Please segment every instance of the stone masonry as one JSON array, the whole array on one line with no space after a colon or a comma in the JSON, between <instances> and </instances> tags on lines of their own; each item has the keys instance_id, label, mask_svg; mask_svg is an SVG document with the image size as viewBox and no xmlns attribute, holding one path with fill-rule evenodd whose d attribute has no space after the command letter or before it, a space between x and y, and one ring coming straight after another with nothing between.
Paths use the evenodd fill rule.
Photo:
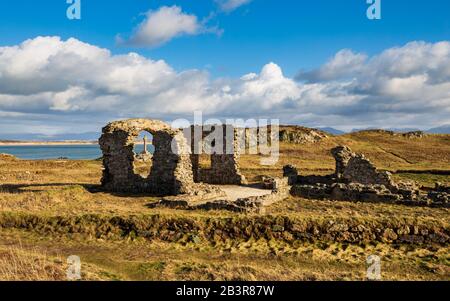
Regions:
<instances>
[{"instance_id":1,"label":"stone masonry","mask_svg":"<svg viewBox=\"0 0 450 301\"><path fill-rule=\"evenodd\" d=\"M246 178L241 174L238 161L239 157L238 137L239 133L232 125L218 125L223 128L218 133L222 133L219 138L212 134L217 130L216 126L212 126L207 128L200 126L193 126L186 131L191 131L191 157L194 180L196 182L221 185L239 185L246 184ZM210 168L202 169L199 163L201 154L209 155L211 159L211 164ZM215 140L220 139L220 141Z\"/></svg>"},{"instance_id":2,"label":"stone masonry","mask_svg":"<svg viewBox=\"0 0 450 301\"><path fill-rule=\"evenodd\" d=\"M347 167L347 165L351 158L355 156L355 155L348 146L339 146L337 147L332 149L331 152L334 158L335 158L336 164L335 174L336 178L341 179Z\"/></svg>"},{"instance_id":3,"label":"stone masonry","mask_svg":"<svg viewBox=\"0 0 450 301\"><path fill-rule=\"evenodd\" d=\"M397 187L391 178L391 174L389 172L377 170L373 163L363 155L355 155L350 158L344 171L342 175L346 182L351 183L357 183L365 185L383 185L391 190L397 189Z\"/></svg>"},{"instance_id":4,"label":"stone masonry","mask_svg":"<svg viewBox=\"0 0 450 301\"><path fill-rule=\"evenodd\" d=\"M169 125L157 120L137 119L131 119L122 121L113 122L104 127L99 143L103 153L104 172L101 182L104 189L117 192L141 192L165 195L173 195L191 192L194 183L190 158L186 139L181 131L172 129ZM152 134L155 151L152 158L153 166L147 179L134 173L134 163L135 155L133 149L135 141L141 131L146 131ZM171 149L174 144L174 151Z\"/></svg>"},{"instance_id":5,"label":"stone masonry","mask_svg":"<svg viewBox=\"0 0 450 301\"><path fill-rule=\"evenodd\" d=\"M292 195L313 199L326 199L340 201L377 202L384 202L411 205L449 207L448 193L439 184L434 191L430 191L427 195L421 194L417 186L413 183L394 182L390 173L386 171L379 171L372 162L363 155L354 153L347 146L340 146L330 150L336 161L336 169L334 174L325 176L303 176L296 174L296 169L292 166L286 166L284 171L286 176L295 179L291 191Z\"/></svg>"}]
</instances>

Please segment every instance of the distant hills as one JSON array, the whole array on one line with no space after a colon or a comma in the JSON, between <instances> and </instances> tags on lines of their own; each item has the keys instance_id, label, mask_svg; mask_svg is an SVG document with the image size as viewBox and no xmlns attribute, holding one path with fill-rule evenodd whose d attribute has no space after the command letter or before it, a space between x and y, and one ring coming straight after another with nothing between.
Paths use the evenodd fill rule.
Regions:
<instances>
[{"instance_id":1,"label":"distant hills","mask_svg":"<svg viewBox=\"0 0 450 301\"><path fill-rule=\"evenodd\" d=\"M91 132L85 133L72 133L51 135L35 134L0 134L0 141L37 141L39 142L44 141L48 142L61 141L94 141L99 139L101 133Z\"/></svg>"},{"instance_id":2,"label":"distant hills","mask_svg":"<svg viewBox=\"0 0 450 301\"><path fill-rule=\"evenodd\" d=\"M430 129L427 131L428 133L437 134L450 134L450 123L449 125L445 125L443 126Z\"/></svg>"},{"instance_id":3,"label":"distant hills","mask_svg":"<svg viewBox=\"0 0 450 301\"><path fill-rule=\"evenodd\" d=\"M400 133L406 133L410 132L423 131L424 133L435 134L450 134L450 124L448 125L444 125L439 127L433 128L426 130L421 130L417 128L387 128L383 130L385 130ZM350 132L356 132L370 130L377 130L377 128L365 128L363 129L354 129Z\"/></svg>"},{"instance_id":4,"label":"distant hills","mask_svg":"<svg viewBox=\"0 0 450 301\"><path fill-rule=\"evenodd\" d=\"M318 129L325 132L329 133L333 135L341 135L345 134L345 132L331 127L319 127Z\"/></svg>"},{"instance_id":5,"label":"distant hills","mask_svg":"<svg viewBox=\"0 0 450 301\"><path fill-rule=\"evenodd\" d=\"M71 133L50 135L38 134L27 133L23 134L0 134L0 141L34 141L39 142L46 141L44 142L67 141L97 141L102 133L96 132L87 132L85 133ZM429 129L424 131L425 133L436 134L450 134L450 124L449 124ZM317 129L324 132L334 135L341 135L346 134L346 132L330 127L318 127ZM384 130L404 133L409 132L420 131L420 129L414 128L388 128ZM377 128L366 128L364 129L354 129L349 132L354 132L368 130L373 130ZM142 140L142 135L138 138Z\"/></svg>"}]
</instances>

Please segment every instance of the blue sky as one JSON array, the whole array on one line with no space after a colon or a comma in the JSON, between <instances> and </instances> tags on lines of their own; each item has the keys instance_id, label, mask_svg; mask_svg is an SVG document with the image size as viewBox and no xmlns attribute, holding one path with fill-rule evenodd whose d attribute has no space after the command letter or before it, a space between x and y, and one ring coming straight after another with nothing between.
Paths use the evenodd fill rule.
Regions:
<instances>
[{"instance_id":1,"label":"blue sky","mask_svg":"<svg viewBox=\"0 0 450 301\"><path fill-rule=\"evenodd\" d=\"M119 55L128 55L133 52L152 62L162 60L166 67L148 67L147 73L172 73L176 86L157 83L158 93L146 93L128 88L119 93L111 86L104 84L91 88L100 81L95 78L83 81L71 78L54 89L27 91L36 84L22 80L32 74L3 76L4 82L28 86L20 91L0 88L0 113L5 123L26 115L22 130L34 129L51 133L70 131L95 130L99 123L115 118L141 116L167 119L188 115L192 111L204 108L207 115L222 117L237 115L250 118L250 112L255 112L256 117L279 118L287 123L296 123L314 126L331 126L343 129L368 126L429 127L450 123L445 114L449 108L447 89L447 70L436 70L434 55L439 52L439 61L447 68L447 45L438 44L450 40L450 2L445 0L412 1L404 0L382 0L382 20L368 20L366 0L334 1L330 0L296 1L253 0L229 10L221 9L220 3L214 0L148 1L82 0L82 20L68 20L66 16L66 0L6 0L0 2L0 47L20 46L26 39L34 39L39 36L61 38L56 46L45 40L47 47L67 47L63 45L69 38L100 49L108 49L111 53L104 63L112 65L108 72L112 72ZM177 17L195 17L195 28L183 29L160 44L149 44L147 38L135 38L140 25L162 9L178 7ZM424 64L405 73L400 70L376 87L367 88L367 82L386 78L387 62L396 62L386 52L400 47L403 55L414 53ZM433 106L419 114L419 100L413 99L405 105L405 93L399 90L417 82L428 83L432 80L441 84L426 85L416 94L434 92ZM158 112L122 109L125 103L135 102L142 106L158 106L167 103L162 94L186 97L184 107L174 102L169 109ZM88 98L102 99L104 106L117 105L118 114L95 112L101 100L90 105ZM260 104L248 112L240 114L238 103ZM99 118L81 128L67 120L91 120L93 115ZM369 68L384 68L383 77L374 77ZM215 101L217 105L229 101L221 110L208 109L208 104ZM3 52L4 65L18 63ZM61 77L56 75L48 75L43 81ZM337 64L340 69L353 70L354 74L335 69ZM336 110L320 109L328 106L328 101ZM201 87L194 91L187 90L186 86ZM34 75L42 76L42 69L36 69ZM60 100L48 101L42 97L53 97ZM419 77L424 74L429 77L421 82ZM398 87L395 95L388 89ZM242 75L254 74L242 81ZM354 64L365 66L363 71ZM205 90L214 91L205 96ZM400 80L409 79L408 85ZM58 66L45 66L53 70ZM126 60L119 65L131 63ZM316 94L318 101L311 99ZM118 35L124 41L118 42ZM7 132L4 126L0 132ZM167 20L168 24L177 20ZM400 104L407 109L399 109ZM315 90L320 83L320 90Z\"/></svg>"},{"instance_id":2,"label":"blue sky","mask_svg":"<svg viewBox=\"0 0 450 301\"><path fill-rule=\"evenodd\" d=\"M64 38L75 37L83 41L109 49L115 53L135 51L153 59L163 59L179 70L195 68L209 68L215 76L239 76L250 71L258 71L263 64L273 61L282 67L286 74L292 76L300 69L308 69L316 67L332 56L341 49L350 48L356 51L374 54L389 47L402 45L412 40L424 40L431 42L449 39L450 35L450 2L445 0L418 1L414 0L383 0L382 5L382 21L369 21L366 16L367 5L364 0L339 1L333 0L296 1L256 0L231 12L218 14L209 22L225 30L221 38L214 34L182 37L173 40L162 47L151 49L117 46L114 39L117 34L127 35L143 18L142 13L164 6L180 5L186 13L195 14L201 19L208 17L211 12L217 12L217 5L211 0L186 0L182 1L138 0L117 1L107 0L82 0L82 21L71 21L66 18L65 12L67 5L64 0L17 0L0 2L0 41L2 45L14 45L37 35L57 35Z\"/></svg>"}]
</instances>

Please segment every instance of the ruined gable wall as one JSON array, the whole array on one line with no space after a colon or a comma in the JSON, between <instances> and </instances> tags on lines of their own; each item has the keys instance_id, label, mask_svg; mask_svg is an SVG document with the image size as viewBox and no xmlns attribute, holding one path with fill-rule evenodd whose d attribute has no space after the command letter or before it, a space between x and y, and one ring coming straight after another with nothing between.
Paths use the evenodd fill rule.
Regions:
<instances>
[{"instance_id":1,"label":"ruined gable wall","mask_svg":"<svg viewBox=\"0 0 450 301\"><path fill-rule=\"evenodd\" d=\"M216 129L214 125L210 130L206 130L205 127L199 126L195 126L191 127L191 147L192 153L191 158L194 177L195 181L198 182L221 185L239 185L247 183L245 177L241 174L239 166L239 155L238 138L239 132L230 125L217 125L222 127L223 134L220 138L224 149L219 150L220 154L212 152L215 148L218 142L213 139L214 135L212 135ZM211 153L211 167L207 169L200 168L199 161L200 156L199 153ZM227 134L232 133L234 135L232 140L227 140ZM201 136L202 144L196 145Z\"/></svg>"},{"instance_id":2,"label":"ruined gable wall","mask_svg":"<svg viewBox=\"0 0 450 301\"><path fill-rule=\"evenodd\" d=\"M383 171L378 171L372 162L363 155L356 155L349 160L347 166L344 171L343 176L349 183L357 183L367 185L383 185L389 189L395 189L396 186L392 179L390 173Z\"/></svg>"},{"instance_id":3,"label":"ruined gable wall","mask_svg":"<svg viewBox=\"0 0 450 301\"><path fill-rule=\"evenodd\" d=\"M356 155L356 154L352 152L350 148L346 146L339 146L333 149L332 148L331 153L335 159L336 163L335 173L335 177L338 179L342 179L345 170L346 170L349 160Z\"/></svg>"},{"instance_id":4,"label":"ruined gable wall","mask_svg":"<svg viewBox=\"0 0 450 301\"><path fill-rule=\"evenodd\" d=\"M178 194L187 192L193 183L192 167L188 151L187 143L181 131L172 129L170 126L160 121L143 119L131 119L129 120L119 121L108 124L103 130L103 134L99 141L103 154L103 162L104 168L102 180L102 186L107 190L121 192L145 192L157 194ZM155 147L155 152L152 159L153 161L152 169L148 178L144 178L134 173L134 153L133 149L135 140L141 131L147 131L153 135L153 143ZM175 146L175 152L172 151L172 142Z\"/></svg>"}]
</instances>

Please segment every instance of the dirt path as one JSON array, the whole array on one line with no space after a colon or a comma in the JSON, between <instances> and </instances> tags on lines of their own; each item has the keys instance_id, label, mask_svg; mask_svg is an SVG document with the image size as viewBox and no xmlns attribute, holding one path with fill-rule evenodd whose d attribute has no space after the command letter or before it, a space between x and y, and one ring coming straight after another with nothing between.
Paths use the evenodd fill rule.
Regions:
<instances>
[{"instance_id":1,"label":"dirt path","mask_svg":"<svg viewBox=\"0 0 450 301\"><path fill-rule=\"evenodd\" d=\"M267 195L271 193L271 190L268 190L255 188L240 186L230 185L232 186L220 186L220 187L227 195L229 200L231 201L235 201L238 199L242 198L246 198L254 196L262 196Z\"/></svg>"},{"instance_id":2,"label":"dirt path","mask_svg":"<svg viewBox=\"0 0 450 301\"><path fill-rule=\"evenodd\" d=\"M381 147L379 147L380 150L402 160L407 163L413 165L411 164L415 164L414 163L399 155L391 151L389 151Z\"/></svg>"}]
</instances>

